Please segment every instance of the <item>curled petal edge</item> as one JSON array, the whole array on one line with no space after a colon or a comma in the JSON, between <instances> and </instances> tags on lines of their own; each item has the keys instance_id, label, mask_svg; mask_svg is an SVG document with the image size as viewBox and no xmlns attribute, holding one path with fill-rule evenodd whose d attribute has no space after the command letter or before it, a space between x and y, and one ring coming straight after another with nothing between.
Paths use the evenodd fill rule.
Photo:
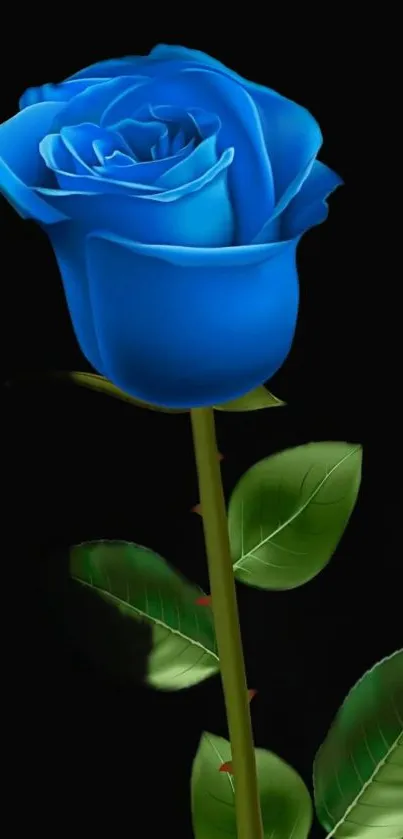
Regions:
<instances>
[{"instance_id":1,"label":"curled petal edge","mask_svg":"<svg viewBox=\"0 0 403 839\"><path fill-rule=\"evenodd\" d=\"M22 110L31 105L43 102L67 102L87 88L104 82L105 78L86 78L84 79L68 79L59 83L46 83L42 85L27 88L19 99L19 110Z\"/></svg>"},{"instance_id":2,"label":"curled petal edge","mask_svg":"<svg viewBox=\"0 0 403 839\"><path fill-rule=\"evenodd\" d=\"M291 237L302 234L314 226L322 223L327 218L329 209L327 201L331 194L339 187L344 185L343 179L334 171L320 161L315 161L307 178L299 191L287 207L281 220L281 228L283 235Z\"/></svg>"},{"instance_id":3,"label":"curled petal edge","mask_svg":"<svg viewBox=\"0 0 403 839\"><path fill-rule=\"evenodd\" d=\"M183 197L199 191L218 176L231 165L234 155L234 148L229 148L224 151L218 161L203 175L181 186L164 191L162 186L152 186L92 176L69 175L68 173L60 173L65 180L63 186L69 181L74 185L88 186L90 188L76 189L38 187L34 188L38 194L46 197L58 199L68 196L95 196L99 194L107 195L111 194L123 195L144 200L152 200L164 203L173 202Z\"/></svg>"},{"instance_id":4,"label":"curled petal edge","mask_svg":"<svg viewBox=\"0 0 403 839\"><path fill-rule=\"evenodd\" d=\"M14 208L24 220L31 219L46 225L65 221L69 218L64 214L47 203L36 194L35 187L26 186L11 170L4 161L0 157L0 193L3 193L7 200Z\"/></svg>"},{"instance_id":5,"label":"curled petal edge","mask_svg":"<svg viewBox=\"0 0 403 839\"><path fill-rule=\"evenodd\" d=\"M23 218L31 218L44 224L53 224L57 222L66 220L66 216L48 204L34 192L40 166L38 147L40 139L47 133L55 117L62 107L62 103L54 103L44 102L33 105L18 113L0 125L0 191Z\"/></svg>"},{"instance_id":6,"label":"curled petal edge","mask_svg":"<svg viewBox=\"0 0 403 839\"><path fill-rule=\"evenodd\" d=\"M146 244L129 240L102 230L96 230L88 234L86 238L107 240L142 256L149 257L160 260L182 267L214 267L218 268L237 267L256 264L276 258L280 252L288 248L297 246L301 236L278 242L260 244L223 247L190 247L186 246Z\"/></svg>"}]
</instances>

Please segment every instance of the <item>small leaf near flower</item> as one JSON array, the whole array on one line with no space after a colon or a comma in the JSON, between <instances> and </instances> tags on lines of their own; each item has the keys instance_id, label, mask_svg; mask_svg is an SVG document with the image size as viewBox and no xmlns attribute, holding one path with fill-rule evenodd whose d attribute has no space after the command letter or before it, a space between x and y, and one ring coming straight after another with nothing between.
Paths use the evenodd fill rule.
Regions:
<instances>
[{"instance_id":1,"label":"small leaf near flower","mask_svg":"<svg viewBox=\"0 0 403 839\"><path fill-rule=\"evenodd\" d=\"M271 393L262 385L252 391L237 399L223 404L214 406L216 410L231 412L245 412L263 409L273 407L280 407L285 405L286 403L279 399Z\"/></svg>"}]
</instances>

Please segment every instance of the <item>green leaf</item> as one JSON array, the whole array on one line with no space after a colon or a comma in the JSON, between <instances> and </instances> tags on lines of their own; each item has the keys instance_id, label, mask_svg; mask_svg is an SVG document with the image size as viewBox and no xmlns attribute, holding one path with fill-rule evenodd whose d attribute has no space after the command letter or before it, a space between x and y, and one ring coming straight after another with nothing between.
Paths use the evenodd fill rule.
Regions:
<instances>
[{"instance_id":1,"label":"green leaf","mask_svg":"<svg viewBox=\"0 0 403 839\"><path fill-rule=\"evenodd\" d=\"M353 688L342 705L323 744L318 751L314 765L314 790L316 811L322 826L333 836L349 839L401 839L403 835L403 649L384 659L367 672Z\"/></svg>"},{"instance_id":2,"label":"green leaf","mask_svg":"<svg viewBox=\"0 0 403 839\"><path fill-rule=\"evenodd\" d=\"M285 406L284 402L273 395L263 385L235 400L215 406L216 410L231 412L245 412L258 410L266 408Z\"/></svg>"},{"instance_id":3,"label":"green leaf","mask_svg":"<svg viewBox=\"0 0 403 839\"><path fill-rule=\"evenodd\" d=\"M144 547L123 541L99 541L85 543L72 547L70 553L70 573L73 579L90 588L115 607L124 617L146 622L152 627L152 650L148 663L148 684L160 690L177 690L194 685L217 673L219 666L212 613L210 609L196 605L196 599L201 596L200 589L192 585L168 565L159 555Z\"/></svg>"},{"instance_id":4,"label":"green leaf","mask_svg":"<svg viewBox=\"0 0 403 839\"><path fill-rule=\"evenodd\" d=\"M237 837L234 797L234 781L232 775L218 771L221 765L231 760L231 751L230 744L227 740L206 732L202 736L193 765L191 783L191 799L193 826L195 839L225 839ZM260 798L265 839L307 839L312 821L312 807L310 795L304 783L296 771L273 753L260 749L255 750Z\"/></svg>"},{"instance_id":5,"label":"green leaf","mask_svg":"<svg viewBox=\"0 0 403 839\"><path fill-rule=\"evenodd\" d=\"M302 585L318 574L329 561L344 531L357 499L361 476L362 450L360 446L341 442L317 442L282 451L257 463L244 474L232 493L228 510L230 540L235 575L238 580L258 588L284 590Z\"/></svg>"}]
</instances>

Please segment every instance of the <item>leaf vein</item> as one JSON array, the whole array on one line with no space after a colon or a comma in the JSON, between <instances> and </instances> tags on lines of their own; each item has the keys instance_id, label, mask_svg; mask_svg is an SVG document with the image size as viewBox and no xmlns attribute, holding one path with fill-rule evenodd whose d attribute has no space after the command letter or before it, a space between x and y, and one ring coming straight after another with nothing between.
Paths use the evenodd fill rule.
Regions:
<instances>
[{"instance_id":1,"label":"leaf vein","mask_svg":"<svg viewBox=\"0 0 403 839\"><path fill-rule=\"evenodd\" d=\"M399 746L399 742L403 734L399 734L398 736L392 744L383 759L379 761L372 774L364 784L358 794L346 809L344 814L334 826L331 831L327 834L326 839L331 839L342 824L349 821L349 815L359 803L365 791L376 778L376 775L387 762L390 755Z\"/></svg>"},{"instance_id":2,"label":"leaf vein","mask_svg":"<svg viewBox=\"0 0 403 839\"><path fill-rule=\"evenodd\" d=\"M252 551L254 552L264 545L271 541L273 537L290 525L309 505L316 496L327 481L332 473L338 468L350 457L360 449L359 445L354 448L341 458L328 472L327 469L324 478L320 481L315 489L303 504L302 504L283 522L271 533L249 551L244 554L243 551L241 556L234 564L234 570L240 567L241 563L248 559ZM311 466L306 475L312 470ZM303 486L304 480L301 485L301 488Z\"/></svg>"},{"instance_id":3,"label":"leaf vein","mask_svg":"<svg viewBox=\"0 0 403 839\"><path fill-rule=\"evenodd\" d=\"M128 607L134 611L145 620L156 624L162 627L168 631L179 636L185 640L189 641L193 645L203 649L205 653L219 661L218 655L206 647L200 642L183 634L184 633L167 624L153 615L145 613L145 612L132 604L130 604L110 592L107 592L107 596L121 606ZM92 586L87 582L77 577L71 577L85 587L93 588L100 591L102 594L102 589L96 586Z\"/></svg>"}]
</instances>

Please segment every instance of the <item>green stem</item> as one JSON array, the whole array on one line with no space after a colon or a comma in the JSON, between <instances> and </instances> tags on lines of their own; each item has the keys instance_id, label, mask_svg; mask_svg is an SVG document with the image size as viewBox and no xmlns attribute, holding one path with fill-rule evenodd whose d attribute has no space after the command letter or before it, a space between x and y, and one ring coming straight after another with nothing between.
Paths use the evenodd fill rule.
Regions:
<instances>
[{"instance_id":1,"label":"green stem","mask_svg":"<svg viewBox=\"0 0 403 839\"><path fill-rule=\"evenodd\" d=\"M235 803L238 839L264 839L263 832L246 678L236 596L236 591L230 551L227 520L216 439L213 408L200 408L191 411L194 446L198 475L201 507L209 572L210 588L223 687L231 746L235 793Z\"/></svg>"}]
</instances>

